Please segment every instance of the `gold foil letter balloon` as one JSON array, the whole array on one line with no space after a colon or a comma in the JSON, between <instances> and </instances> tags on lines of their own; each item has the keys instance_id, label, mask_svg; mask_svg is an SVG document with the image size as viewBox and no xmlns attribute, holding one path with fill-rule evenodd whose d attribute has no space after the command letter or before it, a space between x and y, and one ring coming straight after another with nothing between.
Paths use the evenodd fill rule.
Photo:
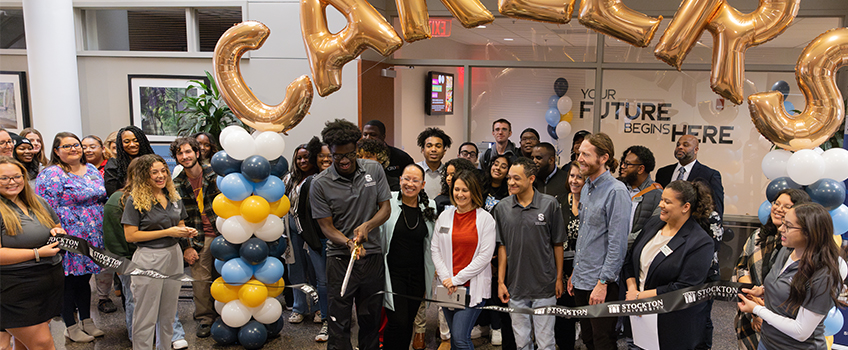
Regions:
<instances>
[{"instance_id":1,"label":"gold foil letter balloon","mask_svg":"<svg viewBox=\"0 0 848 350\"><path fill-rule=\"evenodd\" d=\"M812 148L820 145L833 135L842 125L845 113L841 94L837 87L834 75L839 68L848 65L848 28L839 28L827 32L814 39L803 51L796 65L796 80L806 100L806 107L802 114L793 116L789 115L783 106L784 99L781 92L773 91L754 94L748 97L749 107L752 121L761 134L779 147L793 151Z\"/></svg>"},{"instance_id":2,"label":"gold foil letter balloon","mask_svg":"<svg viewBox=\"0 0 848 350\"><path fill-rule=\"evenodd\" d=\"M302 33L313 77L317 89L320 96L326 96L338 90L341 86L341 70L346 63L354 59L368 47L373 48L381 54L387 56L402 46L403 42L388 22L367 2L363 0L301 0L301 23ZM326 7L329 3L347 17L348 25L337 34L332 34L328 29L326 17Z\"/></svg>"},{"instance_id":3,"label":"gold foil letter balloon","mask_svg":"<svg viewBox=\"0 0 848 350\"><path fill-rule=\"evenodd\" d=\"M285 132L291 129L301 121L309 110L313 95L312 85L308 76L300 76L288 86L285 98L280 104L273 106L262 103L252 92L243 79L240 70L240 60L245 51L258 49L268 37L270 30L264 24L254 21L246 21L232 27L223 34L216 45L213 57L214 74L224 101L241 121L255 129L264 131Z\"/></svg>"},{"instance_id":4,"label":"gold foil letter balloon","mask_svg":"<svg viewBox=\"0 0 848 350\"><path fill-rule=\"evenodd\" d=\"M654 53L658 58L679 69L688 53L700 37L703 30L707 30L713 35L713 44L711 78L711 87L716 93L738 105L743 102L744 60L747 48L769 41L782 33L797 15L800 0L760 0L759 6L753 13L743 14L731 6L724 0L686 0L680 7L668 29L661 38Z\"/></svg>"},{"instance_id":5,"label":"gold foil letter balloon","mask_svg":"<svg viewBox=\"0 0 848 350\"><path fill-rule=\"evenodd\" d=\"M400 20L405 40L410 43L419 40L431 38L431 33L429 25L429 16L425 0L396 0ZM467 28L472 28L484 24L491 23L494 19L493 15L477 0L442 0L442 2L453 15Z\"/></svg>"},{"instance_id":6,"label":"gold foil letter balloon","mask_svg":"<svg viewBox=\"0 0 848 350\"><path fill-rule=\"evenodd\" d=\"M564 3L563 0L499 0L498 5L500 13L507 16L520 19L527 19L545 22L564 24L570 21L572 15L575 0L566 0Z\"/></svg>"},{"instance_id":7,"label":"gold foil letter balloon","mask_svg":"<svg viewBox=\"0 0 848 350\"><path fill-rule=\"evenodd\" d=\"M581 24L596 31L616 38L638 47L644 47L649 44L663 17L654 18L633 10L624 5L621 0L581 0L578 20Z\"/></svg>"}]
</instances>

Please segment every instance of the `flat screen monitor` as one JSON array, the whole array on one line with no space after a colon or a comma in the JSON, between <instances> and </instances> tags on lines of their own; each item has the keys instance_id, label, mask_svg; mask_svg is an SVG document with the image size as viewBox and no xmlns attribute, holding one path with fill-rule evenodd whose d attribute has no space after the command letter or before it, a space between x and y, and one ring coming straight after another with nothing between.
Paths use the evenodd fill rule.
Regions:
<instances>
[{"instance_id":1,"label":"flat screen monitor","mask_svg":"<svg viewBox=\"0 0 848 350\"><path fill-rule=\"evenodd\" d=\"M452 74L431 71L427 74L425 102L426 101L425 111L429 115L448 115L453 114L454 102L454 75Z\"/></svg>"}]
</instances>

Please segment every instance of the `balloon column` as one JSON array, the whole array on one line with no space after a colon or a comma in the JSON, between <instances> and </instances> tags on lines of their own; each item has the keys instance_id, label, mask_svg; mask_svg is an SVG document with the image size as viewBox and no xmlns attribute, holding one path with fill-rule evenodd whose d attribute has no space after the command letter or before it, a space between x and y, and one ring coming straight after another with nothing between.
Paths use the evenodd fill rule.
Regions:
<instances>
[{"instance_id":1,"label":"balloon column","mask_svg":"<svg viewBox=\"0 0 848 350\"><path fill-rule=\"evenodd\" d=\"M546 114L547 128L548 133L555 141L562 137L566 137L571 131L571 127L570 122L573 117L571 110L573 101L565 95L568 90L568 81L561 77L555 80L554 87L555 94L549 98L549 108Z\"/></svg>"},{"instance_id":2,"label":"balloon column","mask_svg":"<svg viewBox=\"0 0 848 350\"><path fill-rule=\"evenodd\" d=\"M278 258L285 246L279 243L284 227L281 219L288 211L290 206L281 177L287 172L288 162L281 156L286 144L278 133L271 131L257 132L252 136L240 127L231 126L222 131L220 138L224 150L216 153L211 160L212 167L218 175L218 187L221 192L213 201L213 210L218 216L216 224L221 235L213 240L210 250L215 259L215 267L221 276L213 282L210 290L215 302L216 309L221 316L212 326L212 338L220 344L232 344L237 342L247 349L260 349L267 339L280 332L284 323L281 304L276 298L284 288L283 276L284 266Z\"/></svg>"}]
</instances>

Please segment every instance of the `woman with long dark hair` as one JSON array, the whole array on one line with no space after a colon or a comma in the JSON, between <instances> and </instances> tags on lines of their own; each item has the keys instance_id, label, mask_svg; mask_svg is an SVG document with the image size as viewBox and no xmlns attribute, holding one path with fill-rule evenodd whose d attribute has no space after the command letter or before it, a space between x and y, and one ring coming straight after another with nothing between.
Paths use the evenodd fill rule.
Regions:
<instances>
[{"instance_id":1,"label":"woman with long dark hair","mask_svg":"<svg viewBox=\"0 0 848 350\"><path fill-rule=\"evenodd\" d=\"M104 205L107 199L104 188L103 179L93 165L84 163L80 139L72 133L60 132L54 138L52 145L51 165L42 170L36 180L36 192L43 197L55 212L69 235L84 239L91 245L98 248L104 249L102 230ZM65 277L64 305L62 311L62 318L69 329L68 338L76 342L91 342L95 337L104 336L103 332L96 327L90 316L91 291L89 283L92 274L100 273L102 269L86 256L66 252L63 262ZM79 329L75 315L76 311L82 324L82 332L73 332Z\"/></svg>"},{"instance_id":2,"label":"woman with long dark hair","mask_svg":"<svg viewBox=\"0 0 848 350\"><path fill-rule=\"evenodd\" d=\"M115 158L109 159L105 165L103 177L105 182L106 194L109 196L120 188L124 187L125 183L127 167L132 160L140 156L151 154L155 154L147 137L141 129L135 126L128 126L119 130L116 141L116 154Z\"/></svg>"},{"instance_id":3,"label":"woman with long dark hair","mask_svg":"<svg viewBox=\"0 0 848 350\"><path fill-rule=\"evenodd\" d=\"M738 305L740 311L755 314L763 319L762 334L758 349L768 350L781 349L826 349L823 321L829 310L835 305L843 305L837 298L843 284L838 268L840 253L833 239L833 221L827 210L818 203L797 204L786 212L779 230L783 247L778 251L774 262L762 285L741 291L747 295L739 294L741 300ZM756 302L754 298L763 298L763 303Z\"/></svg>"},{"instance_id":4,"label":"woman with long dark hair","mask_svg":"<svg viewBox=\"0 0 848 350\"><path fill-rule=\"evenodd\" d=\"M191 136L199 143L200 147L200 156L199 160L204 164L208 165L211 161L211 157L220 150L214 137L214 136L206 132L199 132Z\"/></svg>"},{"instance_id":5,"label":"woman with long dark hair","mask_svg":"<svg viewBox=\"0 0 848 350\"><path fill-rule=\"evenodd\" d=\"M441 192L434 200L436 204L437 214L441 214L445 207L451 204L451 191L452 181L456 172L463 171L475 171L476 167L469 161L463 158L456 158L450 160L442 167L440 180L441 182Z\"/></svg>"},{"instance_id":6,"label":"woman with long dark hair","mask_svg":"<svg viewBox=\"0 0 848 350\"><path fill-rule=\"evenodd\" d=\"M506 179L508 171L512 164L512 159L508 156L498 156L493 162L488 174L486 174L486 179L484 183L485 209L490 212L498 202L509 195L507 181Z\"/></svg>"}]
</instances>

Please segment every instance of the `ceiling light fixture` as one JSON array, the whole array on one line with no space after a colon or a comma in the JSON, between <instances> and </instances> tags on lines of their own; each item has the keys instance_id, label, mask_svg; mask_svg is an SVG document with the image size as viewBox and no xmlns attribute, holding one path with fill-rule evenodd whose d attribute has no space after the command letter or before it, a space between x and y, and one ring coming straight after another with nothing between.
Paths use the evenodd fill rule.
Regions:
<instances>
[{"instance_id":1,"label":"ceiling light fixture","mask_svg":"<svg viewBox=\"0 0 848 350\"><path fill-rule=\"evenodd\" d=\"M475 28L479 29L484 29L487 27L484 25L480 25Z\"/></svg>"},{"instance_id":2,"label":"ceiling light fixture","mask_svg":"<svg viewBox=\"0 0 848 350\"><path fill-rule=\"evenodd\" d=\"M514 41L514 39L512 38L505 38L502 40L507 41Z\"/></svg>"}]
</instances>

